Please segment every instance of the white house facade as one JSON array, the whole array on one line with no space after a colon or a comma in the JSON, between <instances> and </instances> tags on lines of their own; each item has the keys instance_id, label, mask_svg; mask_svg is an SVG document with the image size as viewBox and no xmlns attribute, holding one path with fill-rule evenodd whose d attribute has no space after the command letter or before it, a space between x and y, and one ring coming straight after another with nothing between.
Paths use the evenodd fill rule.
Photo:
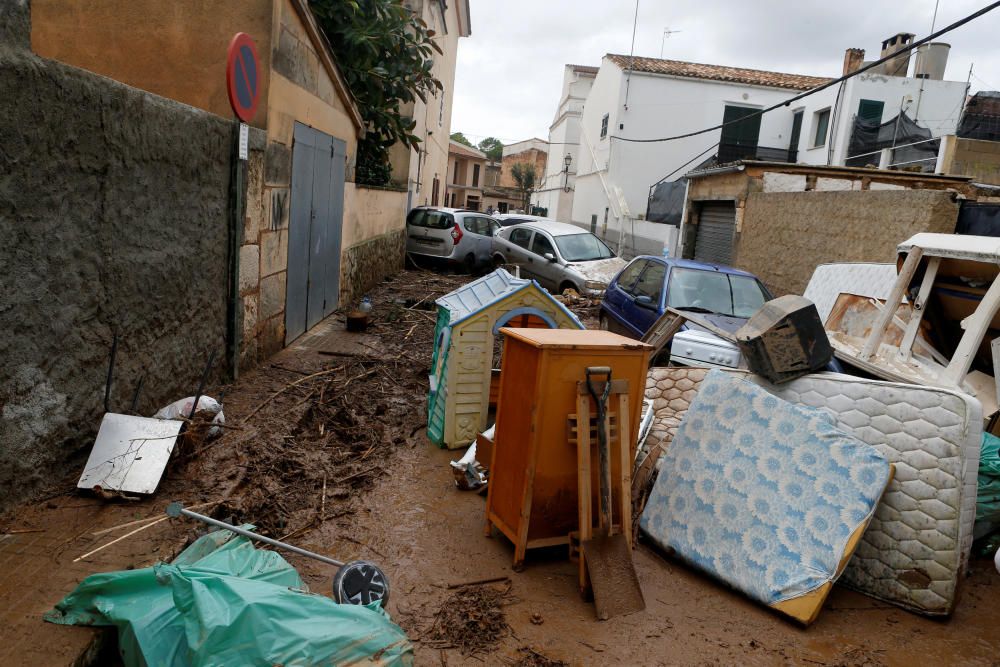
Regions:
<instances>
[{"instance_id":1,"label":"white house facade","mask_svg":"<svg viewBox=\"0 0 1000 667\"><path fill-rule=\"evenodd\" d=\"M572 222L572 205L578 162L581 122L584 106L598 71L598 67L573 65L566 65L559 105L552 124L549 129L549 155L541 185L534 198L536 205L547 210L547 216L562 222Z\"/></svg>"},{"instance_id":2,"label":"white house facade","mask_svg":"<svg viewBox=\"0 0 1000 667\"><path fill-rule=\"evenodd\" d=\"M827 82L829 78L611 54L604 57L583 106L579 121L579 139L573 159L572 191L558 202L572 201L571 222L596 233L626 255L677 251L679 226L646 220L651 188L661 182L674 182L701 165L726 163L741 159L831 165L885 163L885 154L877 149L859 157L857 144L851 152L856 117L866 119L869 134L884 143L898 130L897 146L919 134L926 148L917 161L910 152L896 151L895 166L921 162L933 170L931 139L956 132L965 97L966 82L943 81L948 45L932 45L912 59L901 56L879 67L789 105L736 123L746 115L783 102ZM883 57L909 44L914 36L902 33L883 42ZM862 67L863 50L848 49L843 73ZM670 141L643 141L695 132L725 123L725 128ZM547 185L561 165L554 157L550 162ZM550 134L553 156L557 156L557 136ZM856 142L869 135L857 132Z\"/></svg>"}]
</instances>

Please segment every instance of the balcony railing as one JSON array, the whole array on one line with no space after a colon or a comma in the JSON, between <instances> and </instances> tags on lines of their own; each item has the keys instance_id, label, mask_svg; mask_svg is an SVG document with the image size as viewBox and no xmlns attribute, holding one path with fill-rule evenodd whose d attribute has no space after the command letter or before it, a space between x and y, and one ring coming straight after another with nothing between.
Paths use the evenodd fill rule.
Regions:
<instances>
[{"instance_id":1,"label":"balcony railing","mask_svg":"<svg viewBox=\"0 0 1000 667\"><path fill-rule=\"evenodd\" d=\"M797 151L786 148L779 148L754 145L747 145L724 143L720 143L718 150L718 164L723 164L741 160L755 160L794 163L797 159Z\"/></svg>"}]
</instances>

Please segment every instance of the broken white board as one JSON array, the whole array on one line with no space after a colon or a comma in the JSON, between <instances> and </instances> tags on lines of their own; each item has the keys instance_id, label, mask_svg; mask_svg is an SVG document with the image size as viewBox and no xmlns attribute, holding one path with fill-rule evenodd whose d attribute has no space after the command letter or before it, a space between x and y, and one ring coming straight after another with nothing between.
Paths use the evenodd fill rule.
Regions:
<instances>
[{"instance_id":1,"label":"broken white board","mask_svg":"<svg viewBox=\"0 0 1000 667\"><path fill-rule=\"evenodd\" d=\"M865 263L832 263L817 266L802 296L815 304L821 321L825 323L831 312L837 299L841 293L846 293L883 300L887 298L896 280L897 273L895 264Z\"/></svg>"},{"instance_id":2,"label":"broken white board","mask_svg":"<svg viewBox=\"0 0 1000 667\"><path fill-rule=\"evenodd\" d=\"M184 422L108 413L103 418L95 443L78 484L78 488L89 490L99 486L102 490L140 494L152 494L157 488Z\"/></svg>"}]
</instances>

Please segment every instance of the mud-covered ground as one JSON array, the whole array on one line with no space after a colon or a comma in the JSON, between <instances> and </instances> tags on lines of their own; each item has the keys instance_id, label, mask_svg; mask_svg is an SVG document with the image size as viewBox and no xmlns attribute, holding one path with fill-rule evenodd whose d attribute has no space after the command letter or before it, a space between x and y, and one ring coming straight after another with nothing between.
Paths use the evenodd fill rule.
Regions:
<instances>
[{"instance_id":1,"label":"mud-covered ground","mask_svg":"<svg viewBox=\"0 0 1000 667\"><path fill-rule=\"evenodd\" d=\"M425 402L432 347L434 299L469 278L407 270L371 293L375 306L372 328L361 337L341 337L342 318L325 322L328 334L294 345L228 387L212 388L215 395L223 391L228 428L220 440L189 443L171 466L155 497L138 503L105 501L77 496L68 477L62 495L23 508L0 521L0 530L43 530L66 535L57 553L49 554L53 575L47 589L40 582L30 603L42 611L56 602L80 577L56 575L71 560L121 534L93 536L98 529L156 514L171 500L219 503L207 510L223 518L256 524L263 532L345 560L364 558L378 562L391 578L390 613L415 642L417 664L631 665L772 664L878 665L1000 664L1000 580L991 561L974 560L955 616L946 622L926 619L836 586L816 624L804 630L640 543L634 559L647 604L646 611L600 623L577 591L576 570L562 548L530 553L523 573L511 571L513 548L502 536L484 537L483 496L457 490L448 462L462 453L440 450L425 439ZM81 561L91 572L139 566L173 555L202 529L190 522L170 519ZM320 562L289 556L314 591L328 592L334 570ZM596 324L594 303L570 303L589 327ZM38 623L37 630L57 639L77 630ZM446 631L462 621L493 640L480 642L472 633ZM44 646L20 663L46 665ZM457 584L496 578L498 582L463 589Z\"/></svg>"}]
</instances>

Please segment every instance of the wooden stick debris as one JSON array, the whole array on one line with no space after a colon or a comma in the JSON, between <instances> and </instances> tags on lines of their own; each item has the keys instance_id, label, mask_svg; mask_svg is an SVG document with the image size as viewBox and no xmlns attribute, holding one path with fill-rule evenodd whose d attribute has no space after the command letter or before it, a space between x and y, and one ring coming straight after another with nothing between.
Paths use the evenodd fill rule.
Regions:
<instances>
[{"instance_id":1,"label":"wooden stick debris","mask_svg":"<svg viewBox=\"0 0 1000 667\"><path fill-rule=\"evenodd\" d=\"M275 398L286 391L310 379L342 370L345 367L342 366L317 372L287 384L262 402L240 421L245 423L258 412Z\"/></svg>"},{"instance_id":2,"label":"wooden stick debris","mask_svg":"<svg viewBox=\"0 0 1000 667\"><path fill-rule=\"evenodd\" d=\"M451 584L447 586L449 590L466 587L506 581L510 580L509 576L505 575L495 577Z\"/></svg>"},{"instance_id":3,"label":"wooden stick debris","mask_svg":"<svg viewBox=\"0 0 1000 667\"><path fill-rule=\"evenodd\" d=\"M74 563L89 557L131 536L169 519L169 516L164 516L125 534L101 546L76 558L72 561Z\"/></svg>"},{"instance_id":4,"label":"wooden stick debris","mask_svg":"<svg viewBox=\"0 0 1000 667\"><path fill-rule=\"evenodd\" d=\"M120 524L91 533L92 536L97 537L125 528L142 524L162 518L161 514L156 515ZM218 500L190 506L186 509L195 510L206 508L220 504L223 500Z\"/></svg>"}]
</instances>

